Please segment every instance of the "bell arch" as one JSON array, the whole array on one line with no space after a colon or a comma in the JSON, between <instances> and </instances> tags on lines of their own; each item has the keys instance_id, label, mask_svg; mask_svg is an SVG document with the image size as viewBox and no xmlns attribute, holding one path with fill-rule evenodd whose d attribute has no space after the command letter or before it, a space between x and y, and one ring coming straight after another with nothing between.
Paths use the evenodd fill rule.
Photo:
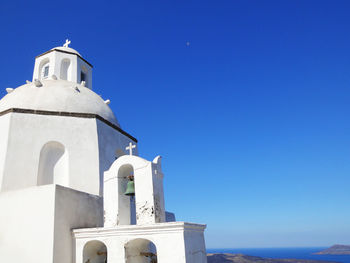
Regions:
<instances>
[{"instance_id":1,"label":"bell arch","mask_svg":"<svg viewBox=\"0 0 350 263\"><path fill-rule=\"evenodd\" d=\"M60 74L60 79L65 80L71 80L71 74L70 69L71 63L70 59L69 59L66 58L61 61Z\"/></svg>"},{"instance_id":2,"label":"bell arch","mask_svg":"<svg viewBox=\"0 0 350 263\"><path fill-rule=\"evenodd\" d=\"M158 262L156 245L151 241L147 239L140 238L132 240L125 244L124 249L125 247L125 262L128 263L156 263Z\"/></svg>"},{"instance_id":3,"label":"bell arch","mask_svg":"<svg viewBox=\"0 0 350 263\"><path fill-rule=\"evenodd\" d=\"M161 168L161 156L157 157L151 162L137 156L131 155L124 155L115 160L109 169L104 174L104 208L105 216L104 227L113 227L119 225L139 224L139 225L165 222L164 192L163 191L163 174ZM124 195L127 182L127 177L130 173L130 170L134 172L135 208L130 207L130 201L128 197ZM137 186L142 184L142 188Z\"/></svg>"},{"instance_id":4,"label":"bell arch","mask_svg":"<svg viewBox=\"0 0 350 263\"><path fill-rule=\"evenodd\" d=\"M55 141L52 141L45 144L42 148L40 152L39 162L38 169L38 174L37 185L58 184L69 187L69 180L68 153L63 144Z\"/></svg>"},{"instance_id":5,"label":"bell arch","mask_svg":"<svg viewBox=\"0 0 350 263\"><path fill-rule=\"evenodd\" d=\"M107 263L107 249L106 245L102 242L100 241L94 240L86 243L83 249L83 262L81 263Z\"/></svg>"},{"instance_id":6,"label":"bell arch","mask_svg":"<svg viewBox=\"0 0 350 263\"><path fill-rule=\"evenodd\" d=\"M120 219L121 224L126 224L135 225L136 223L136 213L135 196L129 196L124 194L126 193L128 186L129 181L130 182L131 178L129 177L134 176L134 169L132 165L128 164L123 164L125 165L120 166L118 170L118 192L122 194L120 199L119 202L121 208ZM134 184L134 188L135 190L135 186Z\"/></svg>"}]
</instances>

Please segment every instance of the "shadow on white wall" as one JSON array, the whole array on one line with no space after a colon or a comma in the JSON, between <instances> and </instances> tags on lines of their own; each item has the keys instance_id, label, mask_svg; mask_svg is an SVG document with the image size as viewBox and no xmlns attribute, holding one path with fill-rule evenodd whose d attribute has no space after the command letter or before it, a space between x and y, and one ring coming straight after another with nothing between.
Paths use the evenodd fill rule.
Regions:
<instances>
[{"instance_id":1,"label":"shadow on white wall","mask_svg":"<svg viewBox=\"0 0 350 263\"><path fill-rule=\"evenodd\" d=\"M53 184L57 184L68 187L69 185L69 173L68 166L69 164L68 153L63 144L53 141L45 144L42 148L40 154L39 166L38 171L38 179L37 184L40 185Z\"/></svg>"}]
</instances>

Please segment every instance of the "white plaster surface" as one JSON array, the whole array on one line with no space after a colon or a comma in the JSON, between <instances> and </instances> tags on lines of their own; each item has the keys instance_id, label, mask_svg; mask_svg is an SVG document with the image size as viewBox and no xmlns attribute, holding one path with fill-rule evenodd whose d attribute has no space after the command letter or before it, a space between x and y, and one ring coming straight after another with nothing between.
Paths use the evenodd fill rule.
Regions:
<instances>
[{"instance_id":1,"label":"white plaster surface","mask_svg":"<svg viewBox=\"0 0 350 263\"><path fill-rule=\"evenodd\" d=\"M108 170L114 161L119 157L127 154L125 149L131 141L131 139L124 135L116 131L111 127L99 120L96 121L98 138L98 143L100 166L99 165L100 179L101 179L100 184L103 185L103 180L104 172ZM134 155L138 155L138 150L136 146L136 151L134 148ZM103 189L102 188L101 195L103 194Z\"/></svg>"},{"instance_id":2,"label":"white plaster surface","mask_svg":"<svg viewBox=\"0 0 350 263\"><path fill-rule=\"evenodd\" d=\"M93 240L98 240L105 244L107 248L107 262L125 263L132 263L136 261L126 261L127 256L124 247L131 241L139 239L143 239L151 241L156 247L158 262L175 263L206 263L207 259L202 255L206 253L203 237L203 232L206 226L204 225L181 222L175 222L171 223L160 223L147 225L121 226L111 228L81 229L76 229L72 231L75 239L76 249L76 263L83 263L83 253L85 244ZM186 237L191 236L191 238Z\"/></svg>"},{"instance_id":3,"label":"white plaster surface","mask_svg":"<svg viewBox=\"0 0 350 263\"><path fill-rule=\"evenodd\" d=\"M92 70L91 66L82 59L77 51L71 48L67 47L55 47L49 52L36 57L34 69L33 74L33 82L35 79L42 80L49 78L54 74L58 79L67 80L76 83L81 83L81 72L85 73L86 79L86 87L92 90ZM43 71L44 73L43 67L49 66L48 76L44 76ZM68 61L68 68L67 66Z\"/></svg>"},{"instance_id":4,"label":"white plaster surface","mask_svg":"<svg viewBox=\"0 0 350 263\"><path fill-rule=\"evenodd\" d=\"M54 263L63 263L72 262L75 249L71 231L72 229L86 227L96 227L103 226L103 201L101 197L90 195L85 193L72 190L58 185L56 188L55 208L54 215L55 219L54 224Z\"/></svg>"},{"instance_id":5,"label":"white plaster surface","mask_svg":"<svg viewBox=\"0 0 350 263\"><path fill-rule=\"evenodd\" d=\"M40 157L43 149L47 143L56 142L63 145L66 152L64 156L66 163L63 168L68 171L64 180L59 180L58 176L46 182L48 183L53 182L81 191L97 195L102 195L103 191L103 186L101 183L103 179L103 173L112 163L115 159L116 154L116 150L122 148L130 142L129 138L99 120L92 118L83 118L15 113L9 113L0 117L1 132L4 135L0 137L0 180L0 190L5 191L19 189L43 184L40 180Z\"/></svg>"},{"instance_id":6,"label":"white plaster surface","mask_svg":"<svg viewBox=\"0 0 350 263\"><path fill-rule=\"evenodd\" d=\"M79 52L76 50L70 47L60 46L50 49L53 50L59 50L61 51L73 53L78 55L81 56Z\"/></svg>"},{"instance_id":7,"label":"white plaster surface","mask_svg":"<svg viewBox=\"0 0 350 263\"><path fill-rule=\"evenodd\" d=\"M108 105L106 105L101 97L91 90L79 84L69 81L48 79L41 81L43 85L42 87L37 87L32 83L26 84L14 89L14 91L4 96L0 101L0 112L13 108L62 112L87 113L96 114L118 126L120 126L115 116ZM79 91L75 89L77 87Z\"/></svg>"},{"instance_id":8,"label":"white plaster surface","mask_svg":"<svg viewBox=\"0 0 350 263\"><path fill-rule=\"evenodd\" d=\"M0 262L6 262L10 263L25 262L29 263L46 262L65 263L72 262L73 249L71 233L72 228L101 226L103 222L102 200L99 197L76 191L56 185L46 185L44 186L27 188L23 190L11 191L0 193L0 205L1 209L0 218Z\"/></svg>"},{"instance_id":9,"label":"white plaster surface","mask_svg":"<svg viewBox=\"0 0 350 263\"><path fill-rule=\"evenodd\" d=\"M54 186L46 186L30 188L23 190L0 193L0 206L1 210L0 217L0 262L7 262L11 263L22 262L53 262L54 214ZM40 256L40 261L37 260Z\"/></svg>"},{"instance_id":10,"label":"white plaster surface","mask_svg":"<svg viewBox=\"0 0 350 263\"><path fill-rule=\"evenodd\" d=\"M0 118L0 165L0 193L1 191L1 186L3 181L4 169L6 161L6 157L8 146L8 139L10 126L10 122L11 116L9 115L5 115L1 117Z\"/></svg>"},{"instance_id":11,"label":"white plaster surface","mask_svg":"<svg viewBox=\"0 0 350 263\"><path fill-rule=\"evenodd\" d=\"M96 123L95 119L80 118L16 113L8 113L11 119L5 164L3 170L3 179L1 187L1 191L12 190L39 185L38 181L40 156L42 150L48 142L57 142L63 145L68 155L68 185L63 185L74 189L97 195L100 193L99 162Z\"/></svg>"},{"instance_id":12,"label":"white plaster surface","mask_svg":"<svg viewBox=\"0 0 350 263\"><path fill-rule=\"evenodd\" d=\"M124 195L128 179L127 175L134 174L135 190L136 218L137 225L165 222L165 212L163 186L163 176L160 165L160 158L156 159L157 163L151 162L137 156L129 155L124 155L117 159L112 165L109 170L105 172L104 183L104 199L105 221L105 227L116 226L120 224L130 224L130 198Z\"/></svg>"}]
</instances>

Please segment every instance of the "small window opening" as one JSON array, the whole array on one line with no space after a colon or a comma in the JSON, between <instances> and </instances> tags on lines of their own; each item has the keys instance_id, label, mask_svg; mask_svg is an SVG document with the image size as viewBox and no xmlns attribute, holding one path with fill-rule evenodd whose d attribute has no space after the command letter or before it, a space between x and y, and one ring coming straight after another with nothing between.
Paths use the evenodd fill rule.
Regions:
<instances>
[{"instance_id":1,"label":"small window opening","mask_svg":"<svg viewBox=\"0 0 350 263\"><path fill-rule=\"evenodd\" d=\"M46 78L48 77L49 71L49 66L45 66L44 68L44 72L43 77Z\"/></svg>"},{"instance_id":2,"label":"small window opening","mask_svg":"<svg viewBox=\"0 0 350 263\"><path fill-rule=\"evenodd\" d=\"M86 74L83 72L81 72L81 81L85 81L86 83Z\"/></svg>"}]
</instances>

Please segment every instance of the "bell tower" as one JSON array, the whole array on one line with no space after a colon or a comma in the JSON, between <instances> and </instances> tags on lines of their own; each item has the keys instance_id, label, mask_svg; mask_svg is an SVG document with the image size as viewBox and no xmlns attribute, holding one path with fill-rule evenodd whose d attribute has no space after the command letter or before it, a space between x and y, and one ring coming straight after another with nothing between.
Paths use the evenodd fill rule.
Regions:
<instances>
[{"instance_id":1,"label":"bell tower","mask_svg":"<svg viewBox=\"0 0 350 263\"><path fill-rule=\"evenodd\" d=\"M159 262L174 263L207 263L204 235L205 225L185 222L168 221L166 215L164 197L163 180L164 176L161 165L161 157L157 156L152 162L132 154L133 146L131 142L125 150L129 150L129 155L124 155L115 160L109 169L104 174L104 227L80 229L74 229L73 234L75 241L75 262L80 263L92 262L141 263ZM132 220L134 211L136 222ZM101 255L98 259L96 255Z\"/></svg>"},{"instance_id":2,"label":"bell tower","mask_svg":"<svg viewBox=\"0 0 350 263\"><path fill-rule=\"evenodd\" d=\"M49 78L55 78L68 81L73 82L80 84L83 82L86 88L92 89L92 65L87 61L75 50L69 47L70 41L67 39L65 43L62 47L57 47L50 50L40 55L35 58L35 65L33 75L33 80L41 80Z\"/></svg>"}]
</instances>

